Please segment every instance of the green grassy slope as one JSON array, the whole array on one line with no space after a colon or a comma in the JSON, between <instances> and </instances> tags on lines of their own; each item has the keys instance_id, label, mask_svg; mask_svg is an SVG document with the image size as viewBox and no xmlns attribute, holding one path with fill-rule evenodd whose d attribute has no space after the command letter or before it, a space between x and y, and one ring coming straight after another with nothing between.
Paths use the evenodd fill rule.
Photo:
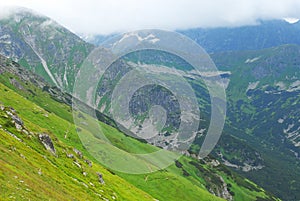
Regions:
<instances>
[{"instance_id":1,"label":"green grassy slope","mask_svg":"<svg viewBox=\"0 0 300 201\"><path fill-rule=\"evenodd\" d=\"M1 73L0 78L0 100L4 106L12 106L25 123L25 128L34 133L31 138L15 130L2 111L1 122L2 127L1 134L1 165L0 182L6 199L12 196L17 200L28 198L35 200L45 198L61 199L60 195L65 195L66 200L78 199L89 200L99 199L97 193L110 200L114 198L121 200L146 200L155 198L161 200L223 200L208 192L218 192L226 182L227 188L233 196L234 200L256 200L257 196L261 200L274 200L274 198L263 190L245 179L236 175L221 165L216 167L194 159L186 157L181 158L176 165L172 165L168 169L145 175L128 175L109 171L102 167L84 148L76 132L76 128L72 121L71 107L56 101L47 93L30 82L25 82L11 73ZM137 140L125 136L116 129L101 123L108 138L117 146L125 150L138 153L155 149L154 147L142 143ZM57 150L58 158L46 151L37 138L37 133L46 133L50 135ZM105 181L105 185L98 183L96 172L102 172ZM10 81L13 77L23 86L23 90L17 89ZM24 143L17 141L2 129L6 129L23 140ZM80 158L72 151L73 147L83 152L84 158ZM85 157L94 162L91 169L84 161ZM70 153L75 154L74 160L65 156ZM75 164L76 160L82 165L81 169ZM83 176L83 172L88 172L87 176ZM42 175L37 174L41 168ZM47 190L46 186L55 190ZM8 158L8 153L12 154Z\"/></svg>"},{"instance_id":2,"label":"green grassy slope","mask_svg":"<svg viewBox=\"0 0 300 201\"><path fill-rule=\"evenodd\" d=\"M6 114L7 108L0 112L0 124L2 128L0 130L0 148L1 162L0 172L1 192L2 198L7 199L20 200L27 199L39 200L43 199L66 200L100 200L105 198L111 200L115 198L117 200L154 200L151 196L135 187L117 176L112 174L104 168L94 162L91 168L85 160L88 158L83 154L82 158L73 151L73 147L63 143L49 130L40 122L44 121L43 117L48 119L47 123L55 124L57 129L63 129L63 125L65 121L54 115L45 116L46 111L3 86L4 85L0 85L1 100L4 105L17 105L13 108L20 111L19 116L24 121L26 130L31 134L28 135L23 132L17 131L10 119ZM47 151L39 141L38 136L39 133L48 133L51 137L56 150L56 156ZM98 180L97 171L103 175L105 184L101 184ZM74 154L73 158L67 157L67 154ZM14 134L21 142L9 134ZM77 164L76 163L80 164L80 168Z\"/></svg>"}]
</instances>

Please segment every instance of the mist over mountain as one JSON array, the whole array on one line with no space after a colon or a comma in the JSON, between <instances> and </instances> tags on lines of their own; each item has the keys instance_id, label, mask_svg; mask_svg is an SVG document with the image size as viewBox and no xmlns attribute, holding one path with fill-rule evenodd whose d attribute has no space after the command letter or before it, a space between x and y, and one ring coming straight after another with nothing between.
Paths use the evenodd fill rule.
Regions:
<instances>
[{"instance_id":1,"label":"mist over mountain","mask_svg":"<svg viewBox=\"0 0 300 201\"><path fill-rule=\"evenodd\" d=\"M300 38L299 34L300 26L300 22L290 23L284 20L273 20L265 21L261 20L258 25L237 27L235 28L228 28L196 29L184 30L178 31L181 33L189 37L194 40L205 49L208 53L217 52L229 51L244 50L255 50L268 48L277 46L285 44L300 44Z\"/></svg>"},{"instance_id":2,"label":"mist over mountain","mask_svg":"<svg viewBox=\"0 0 300 201\"><path fill-rule=\"evenodd\" d=\"M26 9L18 9L5 17L0 18L0 73L0 117L1 163L6 164L0 167L0 184L6 191L3 198L7 199L13 196L16 200L26 198L36 199L46 198L67 200L72 199L135 200L139 199L150 200L196 200L200 198L204 200L272 200L299 200L300 178L300 58L300 22L290 23L283 20L261 21L259 25L225 28L193 29L177 31L193 39L208 52L218 68L222 81L226 83L227 107L226 123L221 138L212 153L205 159L199 159L197 155L210 122L211 106L209 94L202 80L190 71L191 65L181 58L165 52L149 50L128 54L112 64L97 87L97 123L102 125L108 138L119 148L133 153L156 150L164 147L160 144L148 144L141 140L137 140L122 133L111 118L110 98L115 87L123 76L138 65L157 69L174 67L179 70L195 92L201 114L202 123L197 136L191 147L181 158L168 168L151 174L132 175L116 172L105 167L89 154L89 147L83 147L77 132L84 133L100 144L104 142L88 130L92 117L75 110L76 117L80 118L80 126L74 124L72 111L73 91L74 82L83 62L95 47L111 36L78 36L49 18ZM168 111L167 127L162 134L169 136L178 126L178 106L173 95L157 87L148 86L138 91L130 103L130 110L138 123L145 120L153 102L158 105L172 104ZM39 182L56 192L52 194L36 186ZM160 39L153 35L145 39L156 41ZM66 197L59 196L66 191ZM20 166L19 161L23 161L24 166ZM90 110L88 103L84 105Z\"/></svg>"},{"instance_id":3,"label":"mist over mountain","mask_svg":"<svg viewBox=\"0 0 300 201\"><path fill-rule=\"evenodd\" d=\"M11 11L4 17L0 19L0 32L1 36L0 41L0 53L5 56L9 57L23 65L23 66L44 77L49 82L65 90L70 91L73 87L74 78L81 64L88 54L93 48L93 46L83 41L77 36L51 19L24 8L17 8Z\"/></svg>"},{"instance_id":4,"label":"mist over mountain","mask_svg":"<svg viewBox=\"0 0 300 201\"><path fill-rule=\"evenodd\" d=\"M300 28L300 22L296 20L288 22L287 20L259 20L256 24L236 27L205 28L199 28L178 30L176 31L190 38L195 41L205 49L209 53L222 52L226 51L247 50L256 50L268 48L282 45L287 44L296 44L300 45L300 38L299 34ZM117 34L109 35L89 35L81 34L82 39L97 46L106 40L110 38L115 36Z\"/></svg>"}]
</instances>

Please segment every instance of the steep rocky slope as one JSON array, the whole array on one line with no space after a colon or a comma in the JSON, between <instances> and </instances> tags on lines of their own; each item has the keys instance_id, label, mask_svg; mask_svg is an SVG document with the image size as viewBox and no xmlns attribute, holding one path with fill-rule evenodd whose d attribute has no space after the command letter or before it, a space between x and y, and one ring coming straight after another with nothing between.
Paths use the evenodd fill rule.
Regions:
<instances>
[{"instance_id":1,"label":"steep rocky slope","mask_svg":"<svg viewBox=\"0 0 300 201\"><path fill-rule=\"evenodd\" d=\"M10 14L1 17L0 22L0 53L17 61L25 67L40 75L50 83L67 91L72 90L74 78L81 64L93 47L68 30L61 26L51 19L24 8L11 8Z\"/></svg>"}]
</instances>

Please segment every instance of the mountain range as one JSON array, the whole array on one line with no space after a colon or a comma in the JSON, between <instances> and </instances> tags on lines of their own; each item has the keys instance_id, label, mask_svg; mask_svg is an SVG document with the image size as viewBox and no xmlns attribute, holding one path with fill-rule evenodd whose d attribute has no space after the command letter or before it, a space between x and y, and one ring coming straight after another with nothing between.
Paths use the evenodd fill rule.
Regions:
<instances>
[{"instance_id":1,"label":"mountain range","mask_svg":"<svg viewBox=\"0 0 300 201\"><path fill-rule=\"evenodd\" d=\"M219 200L216 196L228 200L275 200L279 198L283 200L300 200L300 167L299 163L300 145L300 76L300 48L299 23L291 24L284 21L263 21L255 26L247 26L235 28L195 29L178 31L197 42L208 52L220 71L222 78L227 84L226 90L228 107L225 127L221 138L217 146L208 158L199 161L196 155L199 151L203 138L199 136L184 157L168 168L155 173L142 175L129 175L109 170L98 163L81 144L76 132L85 128L77 128L74 124L71 109L74 81L82 63L89 53L106 37L98 36L87 42L49 18L25 9L18 9L10 15L0 19L0 55L1 105L0 129L1 135L1 167L0 178L4 199L22 200L28 198L34 199L85 200L97 199L110 200L179 200ZM190 65L170 54L145 51L127 55L111 67L124 74L135 64L147 64L152 62L157 66L177 65L186 70ZM106 130L107 137L118 146L126 150L136 151L145 148L150 150L155 148L142 142L126 136L114 127L114 123L109 117L109 111L102 106L109 106L110 102L100 101L98 116ZM203 114L203 130L209 125L210 108L209 95L200 79L188 77L188 81L194 89ZM99 96L107 98L118 80L112 79L99 86ZM138 101L131 106L133 111L139 107ZM158 104L163 104L167 97L157 100ZM47 188L37 187L40 182ZM18 124L16 119L22 120L22 124ZM176 120L171 123L176 127ZM150 108L142 108L146 111Z\"/></svg>"}]
</instances>

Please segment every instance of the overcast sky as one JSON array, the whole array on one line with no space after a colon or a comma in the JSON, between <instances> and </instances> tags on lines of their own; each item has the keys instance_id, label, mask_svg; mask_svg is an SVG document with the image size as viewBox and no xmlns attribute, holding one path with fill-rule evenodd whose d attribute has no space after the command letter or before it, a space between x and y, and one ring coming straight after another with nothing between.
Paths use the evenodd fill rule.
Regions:
<instances>
[{"instance_id":1,"label":"overcast sky","mask_svg":"<svg viewBox=\"0 0 300 201\"><path fill-rule=\"evenodd\" d=\"M92 34L109 34L115 32L131 31L136 29L153 28L167 29L169 30L190 28L203 27L232 26L238 26L248 24L254 24L257 19L267 19L300 18L300 0L206 0L128 0L34 0L0 0L0 7L15 5L30 8L48 16L52 18L72 31L77 33Z\"/></svg>"}]
</instances>

